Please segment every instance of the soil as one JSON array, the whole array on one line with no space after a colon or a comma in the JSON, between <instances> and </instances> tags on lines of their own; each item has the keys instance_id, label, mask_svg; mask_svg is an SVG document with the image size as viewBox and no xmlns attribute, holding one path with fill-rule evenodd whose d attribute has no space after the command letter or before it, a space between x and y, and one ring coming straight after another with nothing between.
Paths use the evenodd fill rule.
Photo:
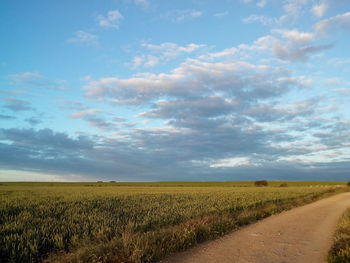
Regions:
<instances>
[{"instance_id":1,"label":"soil","mask_svg":"<svg viewBox=\"0 0 350 263\"><path fill-rule=\"evenodd\" d=\"M203 243L194 248L181 253L177 253L162 261L164 263L224 263L228 262L235 263L321 263L326 262L327 254L333 242L333 236L337 222L340 217L345 210L350 207L350 193L343 193L300 207L295 208L270 217L231 233L217 240Z\"/></svg>"}]
</instances>

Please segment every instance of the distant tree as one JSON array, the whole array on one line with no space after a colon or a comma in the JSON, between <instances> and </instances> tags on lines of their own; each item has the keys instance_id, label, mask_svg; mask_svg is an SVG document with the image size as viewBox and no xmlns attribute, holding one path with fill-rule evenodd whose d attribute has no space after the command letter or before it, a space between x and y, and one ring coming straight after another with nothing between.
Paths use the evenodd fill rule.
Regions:
<instances>
[{"instance_id":1,"label":"distant tree","mask_svg":"<svg viewBox=\"0 0 350 263\"><path fill-rule=\"evenodd\" d=\"M350 180L347 184L347 186L349 186L350 188Z\"/></svg>"},{"instance_id":2,"label":"distant tree","mask_svg":"<svg viewBox=\"0 0 350 263\"><path fill-rule=\"evenodd\" d=\"M284 183L280 184L280 187L288 187L288 184L287 183Z\"/></svg>"},{"instance_id":3,"label":"distant tree","mask_svg":"<svg viewBox=\"0 0 350 263\"><path fill-rule=\"evenodd\" d=\"M111 183L116 183L116 181L108 181Z\"/></svg>"},{"instance_id":4,"label":"distant tree","mask_svg":"<svg viewBox=\"0 0 350 263\"><path fill-rule=\"evenodd\" d=\"M259 181L255 181L254 185L258 187L268 186L268 182L265 180L261 180Z\"/></svg>"}]
</instances>

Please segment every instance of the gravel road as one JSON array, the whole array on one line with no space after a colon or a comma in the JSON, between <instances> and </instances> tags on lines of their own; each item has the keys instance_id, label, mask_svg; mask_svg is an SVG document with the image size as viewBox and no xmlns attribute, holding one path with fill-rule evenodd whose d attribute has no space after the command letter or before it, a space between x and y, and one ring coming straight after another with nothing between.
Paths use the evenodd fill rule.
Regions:
<instances>
[{"instance_id":1,"label":"gravel road","mask_svg":"<svg viewBox=\"0 0 350 263\"><path fill-rule=\"evenodd\" d=\"M350 193L343 193L300 207L295 208L270 217L231 233L217 240L207 242L187 251L175 254L162 261L164 263L224 263L228 262L235 263L321 263L326 262L327 253L332 244L332 237L338 220L343 212L350 207Z\"/></svg>"}]
</instances>

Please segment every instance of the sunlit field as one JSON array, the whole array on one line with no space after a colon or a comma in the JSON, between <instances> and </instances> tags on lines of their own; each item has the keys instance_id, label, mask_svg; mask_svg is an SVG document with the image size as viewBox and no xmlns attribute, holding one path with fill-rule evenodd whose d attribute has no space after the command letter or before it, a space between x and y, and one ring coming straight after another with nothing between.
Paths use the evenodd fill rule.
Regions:
<instances>
[{"instance_id":1,"label":"sunlit field","mask_svg":"<svg viewBox=\"0 0 350 263\"><path fill-rule=\"evenodd\" d=\"M283 182L269 182L269 187L254 187L252 182L163 182L159 183L0 183L0 254L1 262L94 262L156 262L170 253L194 246L199 242L218 237L240 226L294 206L306 203L336 192L342 191L344 183L298 182L287 182L288 187L279 187Z\"/></svg>"}]
</instances>

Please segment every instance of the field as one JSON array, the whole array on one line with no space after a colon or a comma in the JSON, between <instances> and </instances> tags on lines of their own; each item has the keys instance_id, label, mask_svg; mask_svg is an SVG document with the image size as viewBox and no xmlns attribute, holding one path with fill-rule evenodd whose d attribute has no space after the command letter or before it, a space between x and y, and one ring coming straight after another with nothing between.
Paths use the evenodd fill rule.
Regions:
<instances>
[{"instance_id":1,"label":"field","mask_svg":"<svg viewBox=\"0 0 350 263\"><path fill-rule=\"evenodd\" d=\"M346 263L350 262L350 209L348 209L344 214L340 220L338 224L336 233L335 234L335 241L329 253L328 262L331 263Z\"/></svg>"},{"instance_id":2,"label":"field","mask_svg":"<svg viewBox=\"0 0 350 263\"><path fill-rule=\"evenodd\" d=\"M199 242L221 236L231 230L269 215L345 189L334 186L345 183L295 182L288 182L288 187L278 187L282 182L269 183L270 187L253 187L253 182L162 182L158 183L0 183L0 254L1 262L92 262L155 262L172 252L189 248Z\"/></svg>"}]
</instances>

